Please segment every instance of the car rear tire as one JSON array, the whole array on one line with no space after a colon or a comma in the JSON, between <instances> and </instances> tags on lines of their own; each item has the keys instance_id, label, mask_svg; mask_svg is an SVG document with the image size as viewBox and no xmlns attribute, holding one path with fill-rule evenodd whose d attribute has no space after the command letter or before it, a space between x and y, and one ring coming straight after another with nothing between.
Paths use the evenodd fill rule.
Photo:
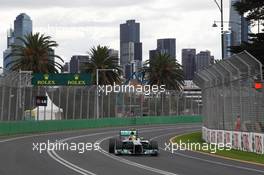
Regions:
<instances>
[{"instance_id":1,"label":"car rear tire","mask_svg":"<svg viewBox=\"0 0 264 175\"><path fill-rule=\"evenodd\" d=\"M109 153L114 153L115 151L115 145L116 139L114 138L110 138L109 141Z\"/></svg>"}]
</instances>

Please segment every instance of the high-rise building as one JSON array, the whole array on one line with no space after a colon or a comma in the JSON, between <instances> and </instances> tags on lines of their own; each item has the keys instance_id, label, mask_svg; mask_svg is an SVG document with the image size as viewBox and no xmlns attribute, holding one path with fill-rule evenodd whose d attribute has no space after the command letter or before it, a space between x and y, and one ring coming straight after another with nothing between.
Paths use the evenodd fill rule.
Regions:
<instances>
[{"instance_id":1,"label":"high-rise building","mask_svg":"<svg viewBox=\"0 0 264 175\"><path fill-rule=\"evenodd\" d=\"M126 42L128 43L123 43L121 44L120 53L120 65L123 66L127 65L131 63L132 60L133 62L134 56L134 43L132 42Z\"/></svg>"},{"instance_id":2,"label":"high-rise building","mask_svg":"<svg viewBox=\"0 0 264 175\"><path fill-rule=\"evenodd\" d=\"M14 42L15 37L14 36L14 32L12 28L7 32L7 48L8 49L4 50L3 55L4 60L3 61L3 66L6 70L8 66L9 67L10 67L9 65L12 60L11 55L12 51L11 46Z\"/></svg>"},{"instance_id":3,"label":"high-rise building","mask_svg":"<svg viewBox=\"0 0 264 175\"><path fill-rule=\"evenodd\" d=\"M234 3L241 1L242 0L230 0L230 13L229 22L230 20L229 26L231 33L231 46L236 46L240 45L243 41L247 42L248 40L249 23L248 22L245 17L241 16L236 10L233 6Z\"/></svg>"},{"instance_id":4,"label":"high-rise building","mask_svg":"<svg viewBox=\"0 0 264 175\"><path fill-rule=\"evenodd\" d=\"M50 48L48 51L49 59L49 63L50 61L51 65L54 65L53 67L55 68L55 67L54 63L55 63L55 59L54 54L55 56L55 50Z\"/></svg>"},{"instance_id":5,"label":"high-rise building","mask_svg":"<svg viewBox=\"0 0 264 175\"><path fill-rule=\"evenodd\" d=\"M158 39L157 42L157 49L155 50L150 50L149 53L149 57L150 59L154 57L155 57L155 55L159 53L164 54L168 54L171 58L176 59L176 39L174 38L166 38L164 39Z\"/></svg>"},{"instance_id":6,"label":"high-rise building","mask_svg":"<svg viewBox=\"0 0 264 175\"><path fill-rule=\"evenodd\" d=\"M10 46L9 49L8 47L5 51L4 49L3 56L3 64L4 70L9 70L11 65L10 64L12 60L11 56L12 57L11 53L12 55L12 50Z\"/></svg>"},{"instance_id":7,"label":"high-rise building","mask_svg":"<svg viewBox=\"0 0 264 175\"><path fill-rule=\"evenodd\" d=\"M66 62L63 66L61 72L66 73L71 72L69 71L70 67L69 62Z\"/></svg>"},{"instance_id":8,"label":"high-rise building","mask_svg":"<svg viewBox=\"0 0 264 175\"><path fill-rule=\"evenodd\" d=\"M138 23L134 20L127 20L126 23L122 24L120 24L120 42L130 42L139 43L140 41L140 24Z\"/></svg>"},{"instance_id":9,"label":"high-rise building","mask_svg":"<svg viewBox=\"0 0 264 175\"><path fill-rule=\"evenodd\" d=\"M163 54L168 54L171 58L176 59L176 39L174 38L168 38L164 39L158 39L157 42L157 48L158 52L162 53Z\"/></svg>"},{"instance_id":10,"label":"high-rise building","mask_svg":"<svg viewBox=\"0 0 264 175\"><path fill-rule=\"evenodd\" d=\"M159 52L155 49L156 50L149 50L149 59L151 59L155 57L158 53Z\"/></svg>"},{"instance_id":11,"label":"high-rise building","mask_svg":"<svg viewBox=\"0 0 264 175\"><path fill-rule=\"evenodd\" d=\"M75 55L71 57L69 68L70 69L69 72L72 73L80 73L85 71L85 64L87 64L90 60L89 61L89 56L87 55Z\"/></svg>"},{"instance_id":12,"label":"high-rise building","mask_svg":"<svg viewBox=\"0 0 264 175\"><path fill-rule=\"evenodd\" d=\"M118 50L110 49L109 50L109 56L111 56L117 58L119 57L119 53Z\"/></svg>"},{"instance_id":13,"label":"high-rise building","mask_svg":"<svg viewBox=\"0 0 264 175\"><path fill-rule=\"evenodd\" d=\"M134 60L136 60L142 62L142 43L138 42L140 43L134 43Z\"/></svg>"},{"instance_id":14,"label":"high-rise building","mask_svg":"<svg viewBox=\"0 0 264 175\"><path fill-rule=\"evenodd\" d=\"M214 63L214 56L211 55L210 51L199 51L201 52L197 54L196 57L195 63L196 67L196 70L194 71L198 71L208 67Z\"/></svg>"},{"instance_id":15,"label":"high-rise building","mask_svg":"<svg viewBox=\"0 0 264 175\"><path fill-rule=\"evenodd\" d=\"M193 49L189 48L190 49L182 49L182 63L184 75L184 79L187 80L193 80L196 66L195 66L196 50L197 49Z\"/></svg>"},{"instance_id":16,"label":"high-rise building","mask_svg":"<svg viewBox=\"0 0 264 175\"><path fill-rule=\"evenodd\" d=\"M17 16L15 21L14 22L14 30L15 42L18 46L19 45L23 43L19 40L18 41L18 37L22 37L23 38L24 36L29 34L32 33L32 21L28 15L24 13L21 13L21 14Z\"/></svg>"},{"instance_id":17,"label":"high-rise building","mask_svg":"<svg viewBox=\"0 0 264 175\"><path fill-rule=\"evenodd\" d=\"M32 21L28 15L24 13L21 13L21 14L17 16L14 22L14 30L10 29L7 36L7 48L4 52L4 57L3 64L5 69L8 70L9 70L12 65L8 63L15 60L16 58L11 55L12 51L11 45L14 44L18 45L22 45L22 41L21 41L17 38L22 38L26 35L32 33Z\"/></svg>"},{"instance_id":18,"label":"high-rise building","mask_svg":"<svg viewBox=\"0 0 264 175\"><path fill-rule=\"evenodd\" d=\"M11 27L7 33L7 47L10 47L14 42L15 38L14 33L14 31Z\"/></svg>"},{"instance_id":19,"label":"high-rise building","mask_svg":"<svg viewBox=\"0 0 264 175\"><path fill-rule=\"evenodd\" d=\"M3 70L9 70L11 66L10 63L12 61L12 57L11 59L12 56L11 53L12 55L12 50L11 45L14 44L14 38L15 40L14 33L14 32L12 28L7 32L7 48L8 49L4 50L3 55L3 66L5 69Z\"/></svg>"},{"instance_id":20,"label":"high-rise building","mask_svg":"<svg viewBox=\"0 0 264 175\"><path fill-rule=\"evenodd\" d=\"M230 49L231 43L231 33L228 31L224 31L224 58L229 58L231 55Z\"/></svg>"},{"instance_id":21,"label":"high-rise building","mask_svg":"<svg viewBox=\"0 0 264 175\"><path fill-rule=\"evenodd\" d=\"M135 72L141 67L142 63L142 44L140 41L140 25L138 22L137 24L135 20L127 20L125 24L120 24L120 64L123 68L125 73L125 78L129 78L133 72Z\"/></svg>"}]
</instances>

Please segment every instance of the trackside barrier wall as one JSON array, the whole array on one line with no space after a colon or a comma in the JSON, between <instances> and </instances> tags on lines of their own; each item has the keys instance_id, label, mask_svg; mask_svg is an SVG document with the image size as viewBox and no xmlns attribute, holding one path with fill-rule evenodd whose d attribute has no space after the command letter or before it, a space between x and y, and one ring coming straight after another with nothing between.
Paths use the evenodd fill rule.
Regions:
<instances>
[{"instance_id":1,"label":"trackside barrier wall","mask_svg":"<svg viewBox=\"0 0 264 175\"><path fill-rule=\"evenodd\" d=\"M91 119L69 120L63 120L29 121L24 121L4 122L0 122L0 135L22 134L27 133L49 132L50 131L59 131L79 129L94 128L106 127L123 126L137 125L160 124L165 124L188 123L197 123L202 122L202 117L200 116L151 116L147 117L125 118L111 118Z\"/></svg>"},{"instance_id":2,"label":"trackside barrier wall","mask_svg":"<svg viewBox=\"0 0 264 175\"><path fill-rule=\"evenodd\" d=\"M202 131L203 141L204 139L207 143L218 144L231 144L233 149L235 149L250 152L254 152L260 154L264 154L264 134L262 133L248 132L235 131L219 130L209 129L205 127L203 127Z\"/></svg>"}]
</instances>

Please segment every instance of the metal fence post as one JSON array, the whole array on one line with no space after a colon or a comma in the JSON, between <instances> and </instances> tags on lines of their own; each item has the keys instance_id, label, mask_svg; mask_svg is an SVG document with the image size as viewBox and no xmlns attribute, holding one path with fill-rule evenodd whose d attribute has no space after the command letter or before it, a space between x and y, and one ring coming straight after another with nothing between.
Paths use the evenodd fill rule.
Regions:
<instances>
[{"instance_id":1,"label":"metal fence post","mask_svg":"<svg viewBox=\"0 0 264 175\"><path fill-rule=\"evenodd\" d=\"M88 89L87 92L87 106L86 119L90 118L89 117L89 109L90 95L90 89Z\"/></svg>"},{"instance_id":2,"label":"metal fence post","mask_svg":"<svg viewBox=\"0 0 264 175\"><path fill-rule=\"evenodd\" d=\"M158 94L156 94L155 97L155 105L154 103L155 107L154 105L155 112L155 115L157 115L157 98Z\"/></svg>"},{"instance_id":3,"label":"metal fence post","mask_svg":"<svg viewBox=\"0 0 264 175\"><path fill-rule=\"evenodd\" d=\"M30 109L30 120L32 117L33 103L33 87L30 87L30 103L29 101L30 105L29 103Z\"/></svg>"},{"instance_id":4,"label":"metal fence post","mask_svg":"<svg viewBox=\"0 0 264 175\"><path fill-rule=\"evenodd\" d=\"M82 115L83 108L82 110L83 106L83 88L81 88L81 93L80 106L80 112L79 119L82 119L83 118Z\"/></svg>"},{"instance_id":5,"label":"metal fence post","mask_svg":"<svg viewBox=\"0 0 264 175\"><path fill-rule=\"evenodd\" d=\"M94 100L92 101L96 103L92 103L94 104L94 111L93 109L94 114L94 118L97 119L98 115L99 117L97 110L98 105L97 107L98 101L98 99L97 94L98 96L97 91L97 87L96 89L96 95L94 95Z\"/></svg>"},{"instance_id":6,"label":"metal fence post","mask_svg":"<svg viewBox=\"0 0 264 175\"><path fill-rule=\"evenodd\" d=\"M144 99L142 94L139 95L140 101L140 116L143 116L143 111Z\"/></svg>"},{"instance_id":7,"label":"metal fence post","mask_svg":"<svg viewBox=\"0 0 264 175\"><path fill-rule=\"evenodd\" d=\"M105 113L104 106L104 94L101 94L101 117L104 118L104 111ZM100 112L100 111L99 110L99 112ZM100 115L99 114L99 116L100 116Z\"/></svg>"},{"instance_id":8,"label":"metal fence post","mask_svg":"<svg viewBox=\"0 0 264 175\"><path fill-rule=\"evenodd\" d=\"M161 102L162 108L161 115L164 115L164 96L161 92Z\"/></svg>"},{"instance_id":9,"label":"metal fence post","mask_svg":"<svg viewBox=\"0 0 264 175\"><path fill-rule=\"evenodd\" d=\"M171 100L171 95L172 95L170 91L168 95L170 96L168 96L169 100L168 98L169 104L169 115L171 115L171 110L172 112L171 107L172 109Z\"/></svg>"},{"instance_id":10,"label":"metal fence post","mask_svg":"<svg viewBox=\"0 0 264 175\"><path fill-rule=\"evenodd\" d=\"M66 87L66 107L65 111L66 109L65 114L65 118L67 121L68 117L68 107L69 93L69 87Z\"/></svg>"},{"instance_id":11,"label":"metal fence post","mask_svg":"<svg viewBox=\"0 0 264 175\"><path fill-rule=\"evenodd\" d=\"M18 113L19 107L18 109L19 103L19 98L18 93L19 95L19 89L16 90L17 95L16 96L16 100L15 113L15 121L19 120L18 119Z\"/></svg>"},{"instance_id":12,"label":"metal fence post","mask_svg":"<svg viewBox=\"0 0 264 175\"><path fill-rule=\"evenodd\" d=\"M59 94L59 107L58 105L59 108L59 112L61 116L61 113L61 87L58 88ZM62 111L64 114L65 112L66 111ZM63 117L65 117L64 115Z\"/></svg>"},{"instance_id":13,"label":"metal fence post","mask_svg":"<svg viewBox=\"0 0 264 175\"><path fill-rule=\"evenodd\" d=\"M177 101L177 114L179 117L179 104L180 94L182 93L179 93L177 97L176 95Z\"/></svg>"},{"instance_id":14,"label":"metal fence post","mask_svg":"<svg viewBox=\"0 0 264 175\"><path fill-rule=\"evenodd\" d=\"M150 110L151 106L151 100L150 102L151 98L151 95L149 95L148 98L148 113L149 117L151 114Z\"/></svg>"},{"instance_id":15,"label":"metal fence post","mask_svg":"<svg viewBox=\"0 0 264 175\"><path fill-rule=\"evenodd\" d=\"M131 99L132 94L135 95L134 93L130 92L129 93L129 113L131 116L132 112L132 97Z\"/></svg>"},{"instance_id":16,"label":"metal fence post","mask_svg":"<svg viewBox=\"0 0 264 175\"><path fill-rule=\"evenodd\" d=\"M240 82L239 91L239 99L240 109L240 113L241 121L243 121L244 115L243 117L242 104L242 94L241 96L242 90L242 86L241 88L242 84L240 79L239 81Z\"/></svg>"},{"instance_id":17,"label":"metal fence post","mask_svg":"<svg viewBox=\"0 0 264 175\"><path fill-rule=\"evenodd\" d=\"M122 114L124 117L125 113L125 93L122 93Z\"/></svg>"},{"instance_id":18,"label":"metal fence post","mask_svg":"<svg viewBox=\"0 0 264 175\"><path fill-rule=\"evenodd\" d=\"M111 97L113 94L113 93L112 91L109 95L108 93L108 103L107 101L108 105L108 115L107 113L108 116L106 117L110 117L110 111L111 113L110 108L111 108L110 103Z\"/></svg>"},{"instance_id":19,"label":"metal fence post","mask_svg":"<svg viewBox=\"0 0 264 175\"><path fill-rule=\"evenodd\" d=\"M13 88L9 87L9 96L8 94L9 100L8 113L8 121L10 121L11 105L12 97L13 97L12 94L12 89Z\"/></svg>"},{"instance_id":20,"label":"metal fence post","mask_svg":"<svg viewBox=\"0 0 264 175\"><path fill-rule=\"evenodd\" d=\"M4 119L4 109L5 95L5 87L6 89L5 84L2 88L2 94L1 107L1 121L5 120Z\"/></svg>"},{"instance_id":21,"label":"metal fence post","mask_svg":"<svg viewBox=\"0 0 264 175\"><path fill-rule=\"evenodd\" d=\"M72 119L75 119L75 115L76 103L76 87L73 87L73 108Z\"/></svg>"},{"instance_id":22,"label":"metal fence post","mask_svg":"<svg viewBox=\"0 0 264 175\"><path fill-rule=\"evenodd\" d=\"M46 119L46 106L44 106L44 122ZM47 87L46 86L44 87L45 93L45 97L47 94L47 90L46 89ZM47 101L47 103L48 103L48 102Z\"/></svg>"},{"instance_id":23,"label":"metal fence post","mask_svg":"<svg viewBox=\"0 0 264 175\"><path fill-rule=\"evenodd\" d=\"M54 96L54 92L52 89L51 98L51 108L50 115L50 119L53 120L53 106Z\"/></svg>"},{"instance_id":24,"label":"metal fence post","mask_svg":"<svg viewBox=\"0 0 264 175\"><path fill-rule=\"evenodd\" d=\"M39 121L39 106L37 106L37 121ZM37 95L39 95L39 87L37 87ZM35 99L36 99L36 98L35 97Z\"/></svg>"}]
</instances>

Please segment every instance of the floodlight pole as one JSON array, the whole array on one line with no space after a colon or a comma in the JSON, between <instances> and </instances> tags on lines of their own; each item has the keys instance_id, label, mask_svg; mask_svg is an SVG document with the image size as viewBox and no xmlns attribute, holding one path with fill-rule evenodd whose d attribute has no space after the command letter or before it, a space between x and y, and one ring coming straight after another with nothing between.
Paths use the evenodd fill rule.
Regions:
<instances>
[{"instance_id":1,"label":"floodlight pole","mask_svg":"<svg viewBox=\"0 0 264 175\"><path fill-rule=\"evenodd\" d=\"M224 22L223 19L223 0L220 0L220 4L216 1L218 0L214 0L214 1L218 7L220 11L221 15L221 22L220 20L221 24L221 56L223 60L224 58L224 35L223 26L224 28L223 24Z\"/></svg>"}]
</instances>

